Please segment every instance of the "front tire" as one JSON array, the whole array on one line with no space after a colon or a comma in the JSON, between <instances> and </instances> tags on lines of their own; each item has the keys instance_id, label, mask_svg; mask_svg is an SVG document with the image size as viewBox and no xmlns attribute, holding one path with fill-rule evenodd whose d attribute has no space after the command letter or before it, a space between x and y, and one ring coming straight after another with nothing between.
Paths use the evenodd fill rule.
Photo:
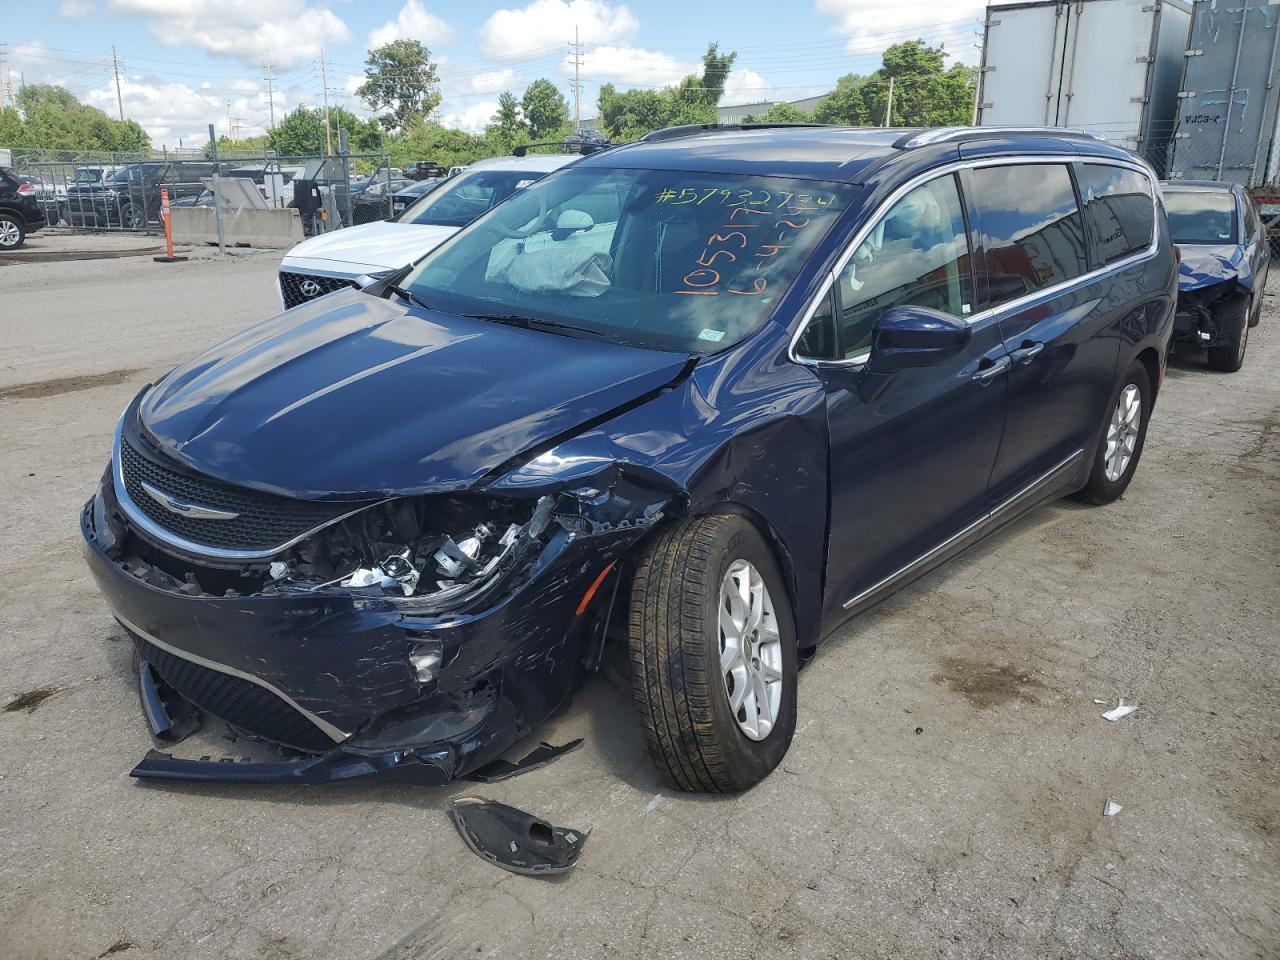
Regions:
<instances>
[{"instance_id":1,"label":"front tire","mask_svg":"<svg viewBox=\"0 0 1280 960\"><path fill-rule=\"evenodd\" d=\"M634 694L644 727L649 753L665 782L684 791L729 792L745 790L766 777L784 757L795 731L798 669L794 623L788 593L772 553L754 526L741 516L722 514L693 518L667 529L646 549L633 578L630 618L630 654Z\"/></svg>"},{"instance_id":2,"label":"front tire","mask_svg":"<svg viewBox=\"0 0 1280 960\"><path fill-rule=\"evenodd\" d=\"M1086 502L1099 505L1113 502L1123 494L1132 479L1142 452L1153 402L1152 389L1146 367L1136 359L1129 367L1109 403L1103 429L1088 480L1078 497Z\"/></svg>"},{"instance_id":3,"label":"front tire","mask_svg":"<svg viewBox=\"0 0 1280 960\"><path fill-rule=\"evenodd\" d=\"M1219 336L1225 340L1221 346L1210 347L1207 351L1207 361L1209 369L1220 372L1236 372L1241 368L1245 356L1249 328L1253 325L1249 322L1250 302L1243 298L1237 298L1230 302L1222 305L1214 313Z\"/></svg>"}]
</instances>

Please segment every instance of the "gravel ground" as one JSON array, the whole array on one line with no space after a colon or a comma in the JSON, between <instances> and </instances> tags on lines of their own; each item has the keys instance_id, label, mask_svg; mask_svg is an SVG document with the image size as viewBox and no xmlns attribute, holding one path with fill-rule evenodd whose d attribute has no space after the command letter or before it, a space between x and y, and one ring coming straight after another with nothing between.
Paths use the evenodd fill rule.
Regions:
<instances>
[{"instance_id":1,"label":"gravel ground","mask_svg":"<svg viewBox=\"0 0 1280 960\"><path fill-rule=\"evenodd\" d=\"M800 678L800 730L783 767L751 793L731 798L677 795L658 786L627 694L598 679L538 735L554 741L583 735L587 746L544 769L491 788L427 789L369 782L322 789L139 785L126 771L150 746L130 682L129 651L79 558L76 512L102 472L116 415L138 388L190 353L272 311L277 254L251 253L166 266L144 257L0 266L5 348L0 360L0 482L8 496L0 542L0 796L0 954L5 958L202 958L717 957L1280 958L1280 693L1280 435L1280 305L1271 297L1240 374L1211 374L1193 357L1172 366L1137 477L1122 502L1100 509L1063 502L1039 510L839 631ZM576 872L557 880L514 877L467 852L442 810L455 792L478 792L592 832ZM1133 716L1107 724L1096 701L1126 695L1142 703ZM1108 797L1124 810L1103 818Z\"/></svg>"}]
</instances>

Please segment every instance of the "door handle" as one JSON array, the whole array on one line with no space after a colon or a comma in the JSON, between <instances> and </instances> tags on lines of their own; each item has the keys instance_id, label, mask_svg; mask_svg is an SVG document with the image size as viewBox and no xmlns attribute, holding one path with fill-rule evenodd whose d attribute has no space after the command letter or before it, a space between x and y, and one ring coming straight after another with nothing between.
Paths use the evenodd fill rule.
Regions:
<instances>
[{"instance_id":1,"label":"door handle","mask_svg":"<svg viewBox=\"0 0 1280 960\"><path fill-rule=\"evenodd\" d=\"M986 386L996 379L999 375L1009 370L1012 364L1007 354L992 362L990 366L981 369L972 376L972 380L976 382L981 386Z\"/></svg>"},{"instance_id":2,"label":"door handle","mask_svg":"<svg viewBox=\"0 0 1280 960\"><path fill-rule=\"evenodd\" d=\"M1044 350L1045 346L1043 342L1027 342L1021 347L1011 352L1010 356L1014 362L1021 365L1025 365L1029 364Z\"/></svg>"}]
</instances>

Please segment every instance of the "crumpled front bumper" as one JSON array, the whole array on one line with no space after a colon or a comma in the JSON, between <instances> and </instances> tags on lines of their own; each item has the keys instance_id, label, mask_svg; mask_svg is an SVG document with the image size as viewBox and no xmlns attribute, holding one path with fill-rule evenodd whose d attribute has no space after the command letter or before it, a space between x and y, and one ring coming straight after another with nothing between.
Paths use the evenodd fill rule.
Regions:
<instances>
[{"instance_id":1,"label":"crumpled front bumper","mask_svg":"<svg viewBox=\"0 0 1280 960\"><path fill-rule=\"evenodd\" d=\"M128 571L120 558L119 528L101 491L80 513L84 553L93 576L117 619L130 634L143 662L139 694L155 734L160 691L146 691L146 677L255 737L296 748L300 759L273 764L179 760L154 752L133 770L135 776L166 779L318 783L375 773L402 772L421 782L445 783L493 760L565 701L584 677L598 637L601 609L612 597L612 583L583 608L587 588L643 533L636 528L592 533L557 531L530 569L481 612L417 617L389 599L358 591L239 596L190 595L153 585ZM436 679L420 683L408 657L422 642L439 646L443 658Z\"/></svg>"}]
</instances>

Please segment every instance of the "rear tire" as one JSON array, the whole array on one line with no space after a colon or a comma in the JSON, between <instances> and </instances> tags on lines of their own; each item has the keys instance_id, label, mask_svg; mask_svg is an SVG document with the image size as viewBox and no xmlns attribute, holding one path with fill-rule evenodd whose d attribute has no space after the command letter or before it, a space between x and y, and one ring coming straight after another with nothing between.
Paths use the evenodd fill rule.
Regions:
<instances>
[{"instance_id":1,"label":"rear tire","mask_svg":"<svg viewBox=\"0 0 1280 960\"><path fill-rule=\"evenodd\" d=\"M1115 501L1125 492L1136 470L1144 445L1153 399L1150 381L1146 367L1135 359L1121 379L1107 407L1102 431L1087 483L1077 497L1088 503L1100 505ZM1132 403L1136 400L1141 405L1134 415Z\"/></svg>"},{"instance_id":2,"label":"rear tire","mask_svg":"<svg viewBox=\"0 0 1280 960\"><path fill-rule=\"evenodd\" d=\"M1209 369L1221 372L1235 372L1239 370L1244 360L1248 339L1250 302L1242 298L1237 298L1232 301L1221 305L1215 311L1215 319L1219 337L1225 341L1222 345L1207 348L1207 361Z\"/></svg>"},{"instance_id":3,"label":"rear tire","mask_svg":"<svg viewBox=\"0 0 1280 960\"><path fill-rule=\"evenodd\" d=\"M24 224L13 215L0 213L0 250L15 250L21 247L25 240L26 230Z\"/></svg>"},{"instance_id":4,"label":"rear tire","mask_svg":"<svg viewBox=\"0 0 1280 960\"><path fill-rule=\"evenodd\" d=\"M745 790L760 781L781 762L795 730L798 668L794 622L788 593L772 553L754 526L741 516L723 514L693 518L665 530L647 549L634 574L630 615L630 654L634 694L644 727L649 753L664 781L683 791L731 792ZM737 712L730 703L736 692Z\"/></svg>"}]
</instances>

